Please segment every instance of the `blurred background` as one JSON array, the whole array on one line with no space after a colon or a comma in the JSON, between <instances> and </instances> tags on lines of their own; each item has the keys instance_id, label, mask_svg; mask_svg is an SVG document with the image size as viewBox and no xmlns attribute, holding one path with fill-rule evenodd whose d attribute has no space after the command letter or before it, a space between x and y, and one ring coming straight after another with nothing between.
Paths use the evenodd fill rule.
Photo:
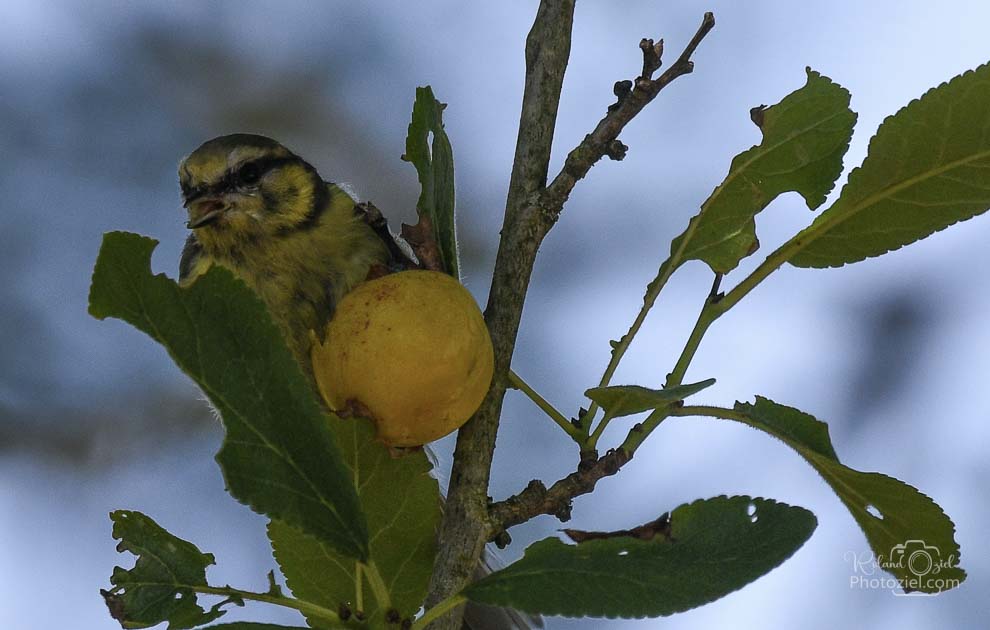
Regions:
<instances>
[{"instance_id":1,"label":"blurred background","mask_svg":"<svg viewBox=\"0 0 990 630\"><path fill-rule=\"evenodd\" d=\"M414 168L400 160L415 87L429 83L442 101L454 150L465 283L485 303L514 147L523 79L523 45L537 2L463 3L448 0L416 3L292 2L136 3L7 1L0 4L0 422L0 629L115 629L98 593L115 564L133 561L115 552L107 513L114 508L138 509L218 558L210 580L263 591L272 560L264 535L264 519L227 497L214 456L222 436L196 389L155 343L119 321L98 322L86 314L89 275L104 231L136 231L160 239L154 268L174 276L185 232L175 173L178 160L208 138L238 130L272 135L385 211L394 227L412 218L417 189ZM719 380L696 400L721 405L763 394L827 420L836 449L847 465L894 475L932 496L954 520L969 579L960 589L935 597L895 597L888 591L851 588L852 556L870 551L854 521L812 469L783 445L745 427L695 419L667 420L624 471L576 502L571 527L600 530L631 527L695 498L744 493L807 506L820 518L815 536L780 569L712 605L664 620L548 620L548 628L689 628L730 626L734 628L985 627L990 586L989 401L982 393L990 361L990 298L980 279L990 267L990 218L981 217L882 258L824 272L783 268L711 329L687 378ZM670 242L725 174L732 156L760 141L748 109L777 101L804 83L806 64L848 87L859 122L845 165L858 165L879 122L930 87L990 59L986 29L990 6L968 0L847 2L670 2L582 0L578 7L551 172L613 102L612 83L639 73L641 37L665 37L669 56L677 54L710 8L719 24L695 55L696 72L675 82L620 137L631 148L625 162L602 162L579 185L540 253L513 367L567 414L574 415L609 359L609 340L625 332ZM492 495L503 499L536 477L550 482L573 469L577 454L555 427L517 393L510 393L499 438ZM675 276L613 382L658 386L672 366L711 282L706 266L693 262ZM814 215L791 193L776 201L757 221L763 249L723 282L729 287ZM517 558L528 543L556 533L561 524L547 516L515 529L505 560ZM251 604L225 618L296 623L293 614ZM629 423L616 421L605 442L620 440ZM440 448L449 468L450 438Z\"/></svg>"}]
</instances>

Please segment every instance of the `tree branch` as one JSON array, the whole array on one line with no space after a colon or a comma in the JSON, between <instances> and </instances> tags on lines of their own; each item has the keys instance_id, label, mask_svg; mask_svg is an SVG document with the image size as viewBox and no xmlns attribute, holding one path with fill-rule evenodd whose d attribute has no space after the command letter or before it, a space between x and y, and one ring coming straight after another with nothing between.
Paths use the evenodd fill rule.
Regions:
<instances>
[{"instance_id":1,"label":"tree branch","mask_svg":"<svg viewBox=\"0 0 990 630\"><path fill-rule=\"evenodd\" d=\"M489 299L485 314L495 353L495 374L491 389L472 419L459 431L445 510L440 529L440 545L427 600L428 608L457 593L468 583L483 551L488 532L488 491L491 465L503 399L523 305L537 251L545 232L538 234L519 218L530 204L529 200L545 187L562 83L570 51L574 0L542 0L527 40L526 51L526 76L519 130L499 246ZM462 606L430 625L435 630L459 630L463 611Z\"/></svg>"},{"instance_id":2,"label":"tree branch","mask_svg":"<svg viewBox=\"0 0 990 630\"><path fill-rule=\"evenodd\" d=\"M659 65L662 46L643 46L645 75L626 89L615 89L619 100L584 140L567 157L562 171L546 186L553 135L563 78L569 56L575 0L542 0L526 44L526 77L517 143L496 263L485 316L495 351L495 373L491 389L473 418L459 430L444 516L441 523L439 549L427 600L428 608L458 593L471 578L486 542L507 527L542 513L569 513L570 498L591 491L598 479L615 473L631 456L631 451L615 450L598 459L593 453L579 470L545 490L532 483L514 502L506 501L489 510L488 489L496 435L522 310L538 249L559 215L572 189L604 155L621 160L627 147L616 139L622 130L669 82L693 70L692 53L715 24L712 14L707 12L700 28L677 61L656 79L650 78ZM463 606L429 625L432 630L458 630L463 612Z\"/></svg>"},{"instance_id":3,"label":"tree branch","mask_svg":"<svg viewBox=\"0 0 990 630\"><path fill-rule=\"evenodd\" d=\"M510 527L523 523L539 515L549 514L564 522L570 519L573 498L592 492L601 479L614 475L632 459L640 444L672 411L683 404L682 402L655 409L645 420L632 426L621 446L608 451L600 458L595 451L584 451L577 471L555 482L549 489L539 480L532 480L523 491L491 506L491 540L502 547L511 539L506 531Z\"/></svg>"},{"instance_id":4,"label":"tree branch","mask_svg":"<svg viewBox=\"0 0 990 630\"><path fill-rule=\"evenodd\" d=\"M531 481L523 491L503 501L493 504L490 509L492 523L489 538L503 546L507 539L505 532L507 528L523 523L539 515L546 514L552 515L562 522L570 520L572 501L575 497L592 492L600 479L616 474L631 458L631 454L622 449L615 449L598 458L585 459L576 471L559 480L548 489L543 483L537 480Z\"/></svg>"}]
</instances>

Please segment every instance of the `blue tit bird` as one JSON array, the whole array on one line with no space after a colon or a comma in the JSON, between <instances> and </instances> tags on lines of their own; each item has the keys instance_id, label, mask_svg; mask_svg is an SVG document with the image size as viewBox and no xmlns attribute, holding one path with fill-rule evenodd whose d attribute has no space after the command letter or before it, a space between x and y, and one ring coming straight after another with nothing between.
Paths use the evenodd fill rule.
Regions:
<instances>
[{"instance_id":1,"label":"blue tit bird","mask_svg":"<svg viewBox=\"0 0 990 630\"><path fill-rule=\"evenodd\" d=\"M272 139L260 135L236 134L216 138L203 144L179 164L179 177L183 200L188 212L190 233L180 260L179 285L188 285L214 264L226 267L247 283L263 300L300 365L309 374L310 331L322 332L342 296L365 279L375 266L388 266L393 257L387 245L371 226L353 198L335 184L324 181L313 166Z\"/></svg>"}]
</instances>

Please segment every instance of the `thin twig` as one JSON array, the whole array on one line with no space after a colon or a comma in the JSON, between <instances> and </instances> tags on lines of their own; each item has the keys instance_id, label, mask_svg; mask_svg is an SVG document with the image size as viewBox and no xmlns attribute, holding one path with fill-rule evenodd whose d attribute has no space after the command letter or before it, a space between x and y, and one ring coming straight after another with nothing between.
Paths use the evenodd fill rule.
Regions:
<instances>
[{"instance_id":1,"label":"thin twig","mask_svg":"<svg viewBox=\"0 0 990 630\"><path fill-rule=\"evenodd\" d=\"M655 43L653 39L643 38L640 43L640 47L643 52L643 69L640 78L646 80L650 80L655 72L661 67L664 44L664 40L662 39Z\"/></svg>"},{"instance_id":2,"label":"thin twig","mask_svg":"<svg viewBox=\"0 0 990 630\"><path fill-rule=\"evenodd\" d=\"M588 437L585 441L585 448L590 450L597 448L598 441L610 422L613 418L610 413L606 413L602 419ZM589 416L588 421L592 420Z\"/></svg>"},{"instance_id":3,"label":"thin twig","mask_svg":"<svg viewBox=\"0 0 990 630\"><path fill-rule=\"evenodd\" d=\"M792 256L804 246L804 230L793 237L768 256L753 272L727 293L717 293L722 275L716 273L716 279L709 297L701 311L687 342L674 368L668 377L665 386L670 387L681 384L688 368L703 338L710 326Z\"/></svg>"},{"instance_id":4,"label":"thin twig","mask_svg":"<svg viewBox=\"0 0 990 630\"><path fill-rule=\"evenodd\" d=\"M608 386L620 362L672 274L680 264L683 253L697 224L697 220L693 219L689 224L688 231L681 240L679 246L661 265L654 280L648 285L643 304L629 330L614 344L609 363L604 372L598 386L603 387ZM651 67L655 64L659 67L659 56L663 50L663 40L652 46L652 40L644 39L640 44L644 57L643 75L636 82L637 89L648 94L655 84L659 84L656 93L665 85L681 74L693 71L693 66L690 57L703 39L714 26L714 16L710 13L706 13L697 32L681 54L674 66L669 69L656 82L649 80L652 75ZM614 125L605 125L606 121L626 103L631 92L632 82L626 80L623 84L624 91L619 89L620 84L616 83L616 94L619 98L618 103L609 109L609 114L598 126L597 131L603 127L614 127ZM585 423L591 423L600 407L593 401L579 420ZM655 52L658 59L652 58Z\"/></svg>"},{"instance_id":5,"label":"thin twig","mask_svg":"<svg viewBox=\"0 0 990 630\"><path fill-rule=\"evenodd\" d=\"M492 528L489 534L490 539L494 540L508 528L525 522L539 515L550 514L564 522L570 519L572 501L575 497L592 492L599 480L617 473L632 457L622 449L611 450L601 457L585 462L579 469L556 482L548 488L539 481L534 480L521 492L503 501L491 505L491 514Z\"/></svg>"},{"instance_id":6,"label":"thin twig","mask_svg":"<svg viewBox=\"0 0 990 630\"><path fill-rule=\"evenodd\" d=\"M510 369L508 377L511 387L512 387L522 392L575 441L579 443L583 441L584 437L583 433L576 427L559 411L524 380L520 376Z\"/></svg>"},{"instance_id":7,"label":"thin twig","mask_svg":"<svg viewBox=\"0 0 990 630\"><path fill-rule=\"evenodd\" d=\"M541 221L553 223L577 182L583 179L592 166L608 153L609 147L628 123L668 85L680 76L691 73L694 67L691 57L699 44L715 25L714 15L709 12L704 17L698 30L675 62L656 79L639 77L627 95L621 97L617 107L611 109L595 128L567 157L561 171L537 200L541 210L537 216ZM648 63L644 60L644 69Z\"/></svg>"},{"instance_id":8,"label":"thin twig","mask_svg":"<svg viewBox=\"0 0 990 630\"><path fill-rule=\"evenodd\" d=\"M665 387L674 387L681 384L688 368L696 353L705 334L710 326L725 311L719 306L722 298L719 289L723 275L716 272L712 287L699 314L698 318L681 353L673 370L669 373L665 383Z\"/></svg>"},{"instance_id":9,"label":"thin twig","mask_svg":"<svg viewBox=\"0 0 990 630\"><path fill-rule=\"evenodd\" d=\"M682 403L675 403L658 408L651 412L643 422L634 426L628 433L619 450L629 453L631 457L649 436L672 412L671 410L679 408Z\"/></svg>"}]
</instances>

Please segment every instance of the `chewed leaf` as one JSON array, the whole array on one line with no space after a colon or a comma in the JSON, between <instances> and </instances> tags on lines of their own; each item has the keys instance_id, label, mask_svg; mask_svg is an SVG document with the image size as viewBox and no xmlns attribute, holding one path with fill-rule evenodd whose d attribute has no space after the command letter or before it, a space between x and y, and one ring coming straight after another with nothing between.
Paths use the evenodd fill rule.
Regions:
<instances>
[{"instance_id":1,"label":"chewed leaf","mask_svg":"<svg viewBox=\"0 0 990 630\"><path fill-rule=\"evenodd\" d=\"M162 274L151 274L150 260L157 241L127 232L106 233L93 274L89 311L96 318L116 317L130 323L163 345L180 368L199 385L221 415L227 434L217 458L231 495L256 510L296 526L349 556L365 559L368 553L368 532L352 478L343 463L328 422L312 390L261 300L243 283L222 267L215 266L185 289Z\"/></svg>"},{"instance_id":2,"label":"chewed leaf","mask_svg":"<svg viewBox=\"0 0 990 630\"><path fill-rule=\"evenodd\" d=\"M753 117L763 132L762 143L734 157L727 176L703 205L700 213L693 218L685 232L674 240L671 247L671 262L675 267L689 260L703 260L716 272L725 273L735 268L741 259L753 253L758 246L754 217L783 192L796 191L804 197L809 208L814 209L822 204L842 171L842 159L849 145L856 116L849 108L850 95L847 90L808 68L806 85L769 108L755 110L759 115Z\"/></svg>"},{"instance_id":3,"label":"chewed leaf","mask_svg":"<svg viewBox=\"0 0 990 630\"><path fill-rule=\"evenodd\" d=\"M688 384L657 390L635 385L599 387L589 389L584 393L587 397L600 405L610 417L616 418L654 409L669 403L682 400L715 384L715 379L707 379L697 383Z\"/></svg>"},{"instance_id":4,"label":"chewed leaf","mask_svg":"<svg viewBox=\"0 0 990 630\"><path fill-rule=\"evenodd\" d=\"M582 532L584 541L572 546L552 537L529 546L521 560L474 583L464 591L468 599L491 605L509 606L533 614L635 618L669 615L703 605L733 592L772 570L793 554L809 538L818 523L810 511L765 499L737 496L701 500L678 507L669 515L634 530L607 534Z\"/></svg>"},{"instance_id":5,"label":"chewed leaf","mask_svg":"<svg viewBox=\"0 0 990 630\"><path fill-rule=\"evenodd\" d=\"M971 218L990 208L990 63L958 76L931 90L884 121L870 143L868 154L861 167L853 170L837 201L797 237L803 247L788 262L799 267L835 267L877 256L924 238L952 224Z\"/></svg>"},{"instance_id":6,"label":"chewed leaf","mask_svg":"<svg viewBox=\"0 0 990 630\"><path fill-rule=\"evenodd\" d=\"M889 571L899 580L906 591L937 592L957 587L967 576L958 565L960 548L954 539L954 524L935 502L908 484L882 474L860 472L839 463L828 435L827 426L808 414L758 396L754 404L736 403L734 410L744 416L738 420L777 437L796 450L816 469L837 494L864 532L881 567ZM924 554L933 561L933 570L922 572L917 564L913 566L903 557L905 547L925 545Z\"/></svg>"},{"instance_id":7,"label":"chewed leaf","mask_svg":"<svg viewBox=\"0 0 990 630\"><path fill-rule=\"evenodd\" d=\"M170 630L190 628L210 622L225 613L220 608L223 604L241 602L222 602L205 611L198 603L194 587L207 587L206 568L214 563L214 555L200 552L193 544L172 535L144 514L132 511L118 510L110 514L113 524L113 537L120 541L117 547L118 552L129 551L138 557L135 566L128 570L116 566L110 579L114 587L109 591L101 591L113 617L125 628L144 628L168 621Z\"/></svg>"},{"instance_id":8,"label":"chewed leaf","mask_svg":"<svg viewBox=\"0 0 990 630\"><path fill-rule=\"evenodd\" d=\"M444 271L459 279L459 269L455 222L455 199L452 148L443 126L442 113L445 106L434 97L431 86L416 89L416 98L406 140L406 151L403 157L415 166L421 187L421 192L417 206L420 222L414 226L403 226L402 234L412 246L420 260L427 268Z\"/></svg>"}]
</instances>

